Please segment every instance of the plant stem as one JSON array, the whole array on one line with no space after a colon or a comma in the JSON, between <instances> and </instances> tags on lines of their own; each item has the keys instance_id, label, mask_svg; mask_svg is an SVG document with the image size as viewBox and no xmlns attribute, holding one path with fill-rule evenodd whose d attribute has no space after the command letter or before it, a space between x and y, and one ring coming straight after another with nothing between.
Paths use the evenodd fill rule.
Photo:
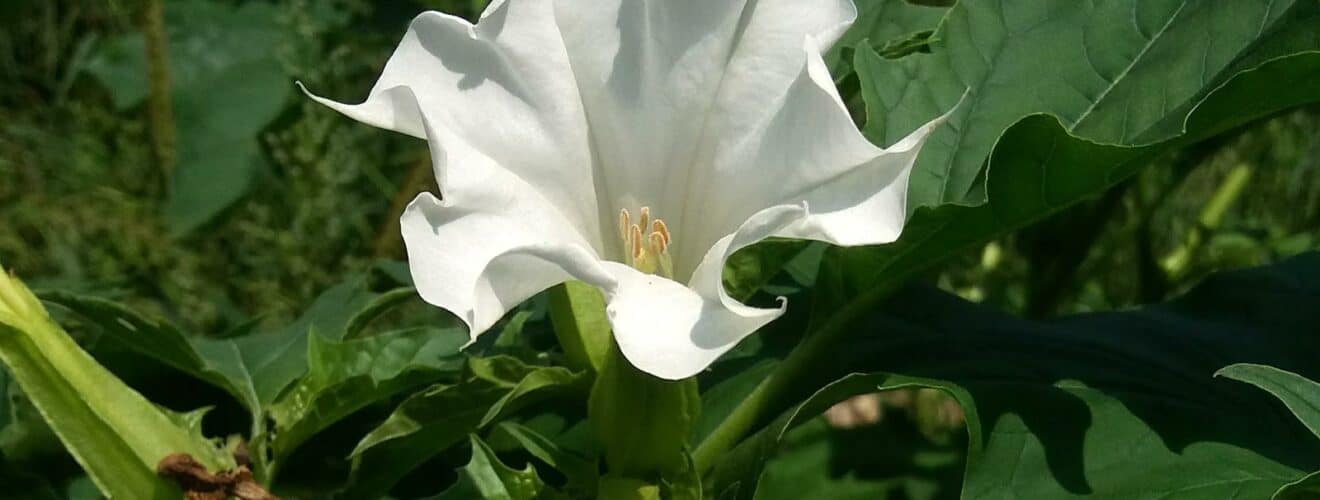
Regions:
<instances>
[{"instance_id":1,"label":"plant stem","mask_svg":"<svg viewBox=\"0 0 1320 500\"><path fill-rule=\"evenodd\" d=\"M171 90L171 81L168 60L166 33L163 11L163 0L146 0L143 18L148 78L148 119L151 132L153 157L165 180L165 185L168 186L176 160L176 133Z\"/></svg>"},{"instance_id":2,"label":"plant stem","mask_svg":"<svg viewBox=\"0 0 1320 500\"><path fill-rule=\"evenodd\" d=\"M1166 257L1162 263L1166 274L1170 280L1176 280L1184 276L1188 270L1193 257L1203 244L1207 234L1220 226L1226 212L1240 197L1250 180L1252 171L1248 164L1240 164L1232 169L1202 210L1195 225L1189 230L1182 245Z\"/></svg>"},{"instance_id":3,"label":"plant stem","mask_svg":"<svg viewBox=\"0 0 1320 500\"><path fill-rule=\"evenodd\" d=\"M888 296L898 286L906 281L905 277L899 277L864 293L835 313L813 334L802 340L768 378L761 382L698 446L692 455L698 472L703 474L711 468L719 457L731 449L751 430L762 423L762 419L780 409L776 407L790 391L794 383L810 376L813 366L848 332L850 327L871 312L876 304Z\"/></svg>"}]
</instances>

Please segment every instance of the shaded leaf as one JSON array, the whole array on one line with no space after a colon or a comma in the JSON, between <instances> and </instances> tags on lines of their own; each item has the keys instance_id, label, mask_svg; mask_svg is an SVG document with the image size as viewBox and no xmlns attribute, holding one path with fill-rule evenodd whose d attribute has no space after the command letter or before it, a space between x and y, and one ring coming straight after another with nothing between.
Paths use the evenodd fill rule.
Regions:
<instances>
[{"instance_id":1,"label":"shaded leaf","mask_svg":"<svg viewBox=\"0 0 1320 500\"><path fill-rule=\"evenodd\" d=\"M351 453L353 464L351 483L339 494L344 499L375 498L385 493L403 476L445 449L458 443L467 435L502 416L515 411L557 391L568 389L579 383L581 377L561 367L530 366L508 356L469 359L469 374L460 383L435 385L408 398L395 409L387 419L362 439Z\"/></svg>"},{"instance_id":2,"label":"shaded leaf","mask_svg":"<svg viewBox=\"0 0 1320 500\"><path fill-rule=\"evenodd\" d=\"M577 492L581 497L589 497L597 491L597 482L599 478L598 464L562 447L528 427L512 422L503 422L498 425L497 429L513 438L530 454L563 474L567 480L567 492Z\"/></svg>"},{"instance_id":3,"label":"shaded leaf","mask_svg":"<svg viewBox=\"0 0 1320 500\"><path fill-rule=\"evenodd\" d=\"M1229 378L1251 384L1279 398L1284 404L1316 437L1320 439L1320 384L1294 373L1269 366L1246 363L1239 363L1220 369L1215 375ZM1273 499L1300 499L1320 496L1320 472L1315 472L1295 482L1284 485L1274 494Z\"/></svg>"},{"instance_id":4,"label":"shaded leaf","mask_svg":"<svg viewBox=\"0 0 1320 500\"><path fill-rule=\"evenodd\" d=\"M473 452L471 461L459 471L459 482L443 493L430 498L434 500L457 500L476 499L499 500L527 500L559 497L544 484L530 464L523 470L519 471L504 465L487 445L475 436L469 436Z\"/></svg>"},{"instance_id":5,"label":"shaded leaf","mask_svg":"<svg viewBox=\"0 0 1320 500\"><path fill-rule=\"evenodd\" d=\"M1275 266L1218 275L1172 303L1129 312L1084 315L1045 322L1025 322L931 289L911 288L896 296L822 359L817 375L884 370L906 375L852 374L814 395L742 445L720 463L716 477L723 491L738 485L737 498L748 498L745 488L758 476L764 455L778 444L785 429L850 396L905 383L944 389L958 400L966 414L969 436L968 463L963 498L1263 498L1320 466L1320 444L1280 405L1260 391L1212 377L1220 367L1238 362L1263 363L1315 376L1320 340L1313 327L1320 314L1313 304L1320 293L1320 253L1311 253Z\"/></svg>"},{"instance_id":6,"label":"shaded leaf","mask_svg":"<svg viewBox=\"0 0 1320 500\"><path fill-rule=\"evenodd\" d=\"M789 263L805 251L812 243L803 240L770 239L735 252L726 262L722 272L723 283L730 296L744 302L773 279Z\"/></svg>"},{"instance_id":7,"label":"shaded leaf","mask_svg":"<svg viewBox=\"0 0 1320 500\"><path fill-rule=\"evenodd\" d=\"M389 399L397 394L435 381L445 373L456 373L463 363L458 350L469 340L466 332L460 329L440 329L420 328L387 333L363 339L341 342L327 340L314 333L308 333L308 371L268 409L274 424L274 449L277 462L291 453L308 438L345 417L371 404Z\"/></svg>"},{"instance_id":8,"label":"shaded leaf","mask_svg":"<svg viewBox=\"0 0 1320 500\"><path fill-rule=\"evenodd\" d=\"M1269 366L1246 363L1239 363L1221 369L1214 374L1251 384L1279 398L1298 419L1320 439L1320 384L1294 373Z\"/></svg>"},{"instance_id":9,"label":"shaded leaf","mask_svg":"<svg viewBox=\"0 0 1320 500\"><path fill-rule=\"evenodd\" d=\"M279 114L292 93L291 79L279 62L275 48L292 43L286 28L278 24L279 9L268 3L246 3L234 8L223 3L200 0L186 0L166 3L167 45L173 102L178 136L178 164L172 180L170 204L166 215L175 234L184 234L202 225L245 194L265 160L256 135ZM86 70L108 88L115 105L123 110L137 105L146 98L146 66L144 42L141 32L108 39L93 53Z\"/></svg>"}]
</instances>

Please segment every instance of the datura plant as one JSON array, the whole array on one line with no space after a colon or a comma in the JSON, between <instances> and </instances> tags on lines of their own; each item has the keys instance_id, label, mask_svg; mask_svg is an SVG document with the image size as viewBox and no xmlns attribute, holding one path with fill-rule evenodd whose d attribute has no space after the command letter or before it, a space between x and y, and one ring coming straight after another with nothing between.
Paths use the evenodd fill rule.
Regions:
<instances>
[{"instance_id":1,"label":"datura plant","mask_svg":"<svg viewBox=\"0 0 1320 500\"><path fill-rule=\"evenodd\" d=\"M932 462L949 461L963 498L1316 498L1320 488L1320 372L1316 366L1320 254L1304 252L1269 266L1218 274L1168 300L1122 311L1044 321L1019 319L919 283L939 264L1123 183L1141 168L1183 164L1243 125L1320 101L1320 3L1113 0L1109 2L829 0L494 0L473 21L432 11L416 16L365 99L356 104L319 78L306 95L353 120L425 140L437 190L416 195L398 220L408 262L383 262L347 276L286 327L200 336L104 299L53 289L33 294L14 276L0 278L0 355L13 381L105 496L116 498L428 498L769 499L855 496L949 498L925 485ZM811 433L831 432L845 444L885 414L885 407L906 407L939 457L897 438L861 451L872 464L905 456L902 470L865 490L834 454L815 469L776 454L782 448L812 457ZM186 413L124 373L124 359L143 360L216 400L217 411ZM1215 197L1212 220L1236 194ZM399 307L418 298L434 307Z\"/></svg>"}]
</instances>

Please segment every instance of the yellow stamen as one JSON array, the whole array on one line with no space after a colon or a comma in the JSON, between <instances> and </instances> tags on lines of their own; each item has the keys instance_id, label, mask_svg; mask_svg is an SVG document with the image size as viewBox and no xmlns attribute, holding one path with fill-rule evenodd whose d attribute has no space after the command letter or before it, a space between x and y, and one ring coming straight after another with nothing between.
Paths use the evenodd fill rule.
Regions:
<instances>
[{"instance_id":1,"label":"yellow stamen","mask_svg":"<svg viewBox=\"0 0 1320 500\"><path fill-rule=\"evenodd\" d=\"M642 233L640 227L637 225L631 225L629 236L633 259L640 259L644 254L646 249L642 245Z\"/></svg>"},{"instance_id":2,"label":"yellow stamen","mask_svg":"<svg viewBox=\"0 0 1320 500\"><path fill-rule=\"evenodd\" d=\"M668 249L672 242L672 236L666 224L659 218L652 219L649 207L644 206L639 209L639 223L632 223L631 215L627 209L621 210L619 219L620 233L624 246L624 259L626 264L643 272L651 274L660 274L666 277L672 277L673 271L672 258Z\"/></svg>"},{"instance_id":3,"label":"yellow stamen","mask_svg":"<svg viewBox=\"0 0 1320 500\"><path fill-rule=\"evenodd\" d=\"M620 237L626 241L629 237L628 231L631 223L629 210L625 209L622 209L620 215L619 229L620 231Z\"/></svg>"}]
</instances>

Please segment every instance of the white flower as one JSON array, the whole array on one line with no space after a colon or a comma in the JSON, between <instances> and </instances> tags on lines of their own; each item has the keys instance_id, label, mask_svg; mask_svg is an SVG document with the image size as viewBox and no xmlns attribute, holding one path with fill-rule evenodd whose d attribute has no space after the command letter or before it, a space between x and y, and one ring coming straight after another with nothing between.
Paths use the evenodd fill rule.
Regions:
<instances>
[{"instance_id":1,"label":"white flower","mask_svg":"<svg viewBox=\"0 0 1320 500\"><path fill-rule=\"evenodd\" d=\"M734 251L771 236L819 240L841 245L879 244L895 240L904 224L907 178L919 148L935 123L928 124L886 151L867 142L850 119L821 56L857 16L850 0L495 0L475 24L433 11L415 19L366 101L356 106L315 98L355 120L428 140L442 197L419 195L402 216L402 230L416 287L426 301L461 316L476 338L511 308L548 287L576 278L602 289L618 346L635 367L660 377L674 380L695 375L749 334L781 315L784 307L762 310L729 298L721 283L722 265Z\"/></svg>"}]
</instances>

